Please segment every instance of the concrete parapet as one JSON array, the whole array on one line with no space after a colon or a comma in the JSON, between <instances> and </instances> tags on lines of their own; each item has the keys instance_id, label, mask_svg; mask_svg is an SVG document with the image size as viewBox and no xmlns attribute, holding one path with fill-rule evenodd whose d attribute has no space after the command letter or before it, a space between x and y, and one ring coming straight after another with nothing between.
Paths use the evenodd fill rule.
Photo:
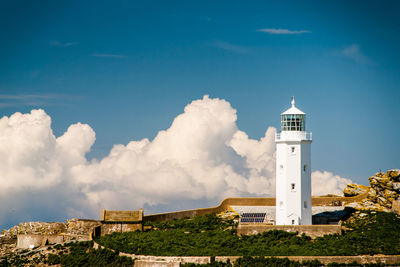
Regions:
<instances>
[{"instance_id":1,"label":"concrete parapet","mask_svg":"<svg viewBox=\"0 0 400 267\"><path fill-rule=\"evenodd\" d=\"M144 216L143 219L145 221L153 221L151 222L166 221L176 219L182 219L180 218L199 216L214 213L220 213L225 211L230 210L230 206L275 206L275 198L265 198L258 197L254 198L227 198L222 201L218 206L214 207L180 211L163 213L148 215ZM350 203L357 202L361 201L367 197L367 193L361 195L352 197L312 197L312 206L343 206Z\"/></svg>"},{"instance_id":2,"label":"concrete parapet","mask_svg":"<svg viewBox=\"0 0 400 267\"><path fill-rule=\"evenodd\" d=\"M314 238L325 235L330 234L341 234L341 225L274 225L256 224L252 224L239 224L238 229L237 227L237 232L239 236L246 235L253 235L261 233L272 230L280 230L290 232L297 232L300 234L304 233L312 238Z\"/></svg>"}]
</instances>

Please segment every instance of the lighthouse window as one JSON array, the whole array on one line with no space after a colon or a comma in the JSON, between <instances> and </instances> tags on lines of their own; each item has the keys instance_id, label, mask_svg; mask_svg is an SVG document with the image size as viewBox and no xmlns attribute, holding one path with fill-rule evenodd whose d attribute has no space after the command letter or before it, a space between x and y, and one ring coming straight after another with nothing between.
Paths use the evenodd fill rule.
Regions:
<instances>
[{"instance_id":1,"label":"lighthouse window","mask_svg":"<svg viewBox=\"0 0 400 267\"><path fill-rule=\"evenodd\" d=\"M296 224L295 223L295 220L292 220L292 225Z\"/></svg>"},{"instance_id":2,"label":"lighthouse window","mask_svg":"<svg viewBox=\"0 0 400 267\"><path fill-rule=\"evenodd\" d=\"M281 125L282 131L305 131L305 115L295 114L286 114L281 116Z\"/></svg>"},{"instance_id":3,"label":"lighthouse window","mask_svg":"<svg viewBox=\"0 0 400 267\"><path fill-rule=\"evenodd\" d=\"M308 165L304 165L303 167L303 171L306 172L307 166Z\"/></svg>"},{"instance_id":4,"label":"lighthouse window","mask_svg":"<svg viewBox=\"0 0 400 267\"><path fill-rule=\"evenodd\" d=\"M291 153L294 154L295 154L295 147L291 147Z\"/></svg>"},{"instance_id":5,"label":"lighthouse window","mask_svg":"<svg viewBox=\"0 0 400 267\"><path fill-rule=\"evenodd\" d=\"M307 201L304 201L304 208L307 208Z\"/></svg>"},{"instance_id":6,"label":"lighthouse window","mask_svg":"<svg viewBox=\"0 0 400 267\"><path fill-rule=\"evenodd\" d=\"M295 183L291 183L291 191L296 191L296 187Z\"/></svg>"}]
</instances>

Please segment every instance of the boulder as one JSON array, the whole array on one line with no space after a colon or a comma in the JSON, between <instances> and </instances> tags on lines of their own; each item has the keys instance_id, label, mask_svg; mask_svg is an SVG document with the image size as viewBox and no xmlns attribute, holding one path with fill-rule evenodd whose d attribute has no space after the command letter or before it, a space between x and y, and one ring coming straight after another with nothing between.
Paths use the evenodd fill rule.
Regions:
<instances>
[{"instance_id":1,"label":"boulder","mask_svg":"<svg viewBox=\"0 0 400 267\"><path fill-rule=\"evenodd\" d=\"M345 188L343 192L345 197L351 197L360 195L365 193L369 191L370 187L364 185L358 184L348 184L346 188Z\"/></svg>"}]
</instances>

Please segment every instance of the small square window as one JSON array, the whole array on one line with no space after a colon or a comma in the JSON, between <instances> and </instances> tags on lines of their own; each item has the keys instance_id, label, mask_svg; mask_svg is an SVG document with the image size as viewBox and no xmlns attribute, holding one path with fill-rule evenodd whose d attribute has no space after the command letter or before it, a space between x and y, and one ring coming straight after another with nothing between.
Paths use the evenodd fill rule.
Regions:
<instances>
[{"instance_id":1,"label":"small square window","mask_svg":"<svg viewBox=\"0 0 400 267\"><path fill-rule=\"evenodd\" d=\"M304 208L307 208L307 201L304 201Z\"/></svg>"},{"instance_id":2,"label":"small square window","mask_svg":"<svg viewBox=\"0 0 400 267\"><path fill-rule=\"evenodd\" d=\"M291 190L292 191L296 191L296 184L295 183L291 183L291 188L290 186Z\"/></svg>"},{"instance_id":3,"label":"small square window","mask_svg":"<svg viewBox=\"0 0 400 267\"><path fill-rule=\"evenodd\" d=\"M295 220L292 220L292 225L296 224L295 223Z\"/></svg>"},{"instance_id":4,"label":"small square window","mask_svg":"<svg viewBox=\"0 0 400 267\"><path fill-rule=\"evenodd\" d=\"M306 163L303 167L303 171L306 172L307 167Z\"/></svg>"},{"instance_id":5,"label":"small square window","mask_svg":"<svg viewBox=\"0 0 400 267\"><path fill-rule=\"evenodd\" d=\"M291 152L294 153L295 153L295 147L291 147Z\"/></svg>"}]
</instances>

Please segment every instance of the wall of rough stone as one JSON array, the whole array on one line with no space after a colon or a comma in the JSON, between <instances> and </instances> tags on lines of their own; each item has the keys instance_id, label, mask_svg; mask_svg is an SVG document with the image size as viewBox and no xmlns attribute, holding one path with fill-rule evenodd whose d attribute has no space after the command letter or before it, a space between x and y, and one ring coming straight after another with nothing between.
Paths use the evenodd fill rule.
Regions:
<instances>
[{"instance_id":1,"label":"wall of rough stone","mask_svg":"<svg viewBox=\"0 0 400 267\"><path fill-rule=\"evenodd\" d=\"M299 232L299 234L304 233L312 238L314 238L328 234L341 234L341 225L276 225L254 224L239 224L237 231L238 235L242 236L243 235L253 235L261 233L272 230L279 230L291 232Z\"/></svg>"},{"instance_id":2,"label":"wall of rough stone","mask_svg":"<svg viewBox=\"0 0 400 267\"><path fill-rule=\"evenodd\" d=\"M321 263L326 264L335 262L338 263L347 264L355 262L359 264L376 263L380 263L393 264L400 263L400 255L363 255L359 256L274 256L280 258L288 258L293 261L297 261L299 262L306 261L319 260ZM164 256L155 256L133 255L124 253L120 253L121 256L126 256L136 258L135 267L176 267L180 266L180 263L190 263L205 264L211 262L211 257L206 256L202 256L196 257L197 256L186 257ZM229 259L231 263L237 260L240 256L216 256L215 261L225 262Z\"/></svg>"},{"instance_id":3,"label":"wall of rough stone","mask_svg":"<svg viewBox=\"0 0 400 267\"><path fill-rule=\"evenodd\" d=\"M3 234L7 237L14 238L12 237L17 237L18 234L33 234L37 233L48 234L56 234L65 233L67 228L65 223L59 222L24 222L7 230L3 231Z\"/></svg>"},{"instance_id":4,"label":"wall of rough stone","mask_svg":"<svg viewBox=\"0 0 400 267\"><path fill-rule=\"evenodd\" d=\"M25 249L29 249L34 247L45 246L49 244L59 244L64 242L77 241L88 241L89 239L89 235L84 235L62 234L42 234L38 233L40 234L18 234L17 237L17 243L16 247L18 248Z\"/></svg>"},{"instance_id":5,"label":"wall of rough stone","mask_svg":"<svg viewBox=\"0 0 400 267\"><path fill-rule=\"evenodd\" d=\"M101 234L102 236L108 234L110 234L114 232L130 232L138 230L141 231L143 230L143 224L141 223L103 223L101 226Z\"/></svg>"},{"instance_id":6,"label":"wall of rough stone","mask_svg":"<svg viewBox=\"0 0 400 267\"><path fill-rule=\"evenodd\" d=\"M300 261L298 262L306 261L319 260L323 264L333 263L333 262L345 264L356 262L359 264L376 263L380 263L393 264L400 263L400 255L363 255L359 256L274 256L280 258L288 258L293 261ZM214 260L225 262L229 259L232 263L239 257L235 256L217 256Z\"/></svg>"},{"instance_id":7,"label":"wall of rough stone","mask_svg":"<svg viewBox=\"0 0 400 267\"><path fill-rule=\"evenodd\" d=\"M66 220L66 233L68 234L81 235L88 235L94 227L102 225L101 224L101 222L97 220L79 219L69 219L71 220Z\"/></svg>"}]
</instances>

